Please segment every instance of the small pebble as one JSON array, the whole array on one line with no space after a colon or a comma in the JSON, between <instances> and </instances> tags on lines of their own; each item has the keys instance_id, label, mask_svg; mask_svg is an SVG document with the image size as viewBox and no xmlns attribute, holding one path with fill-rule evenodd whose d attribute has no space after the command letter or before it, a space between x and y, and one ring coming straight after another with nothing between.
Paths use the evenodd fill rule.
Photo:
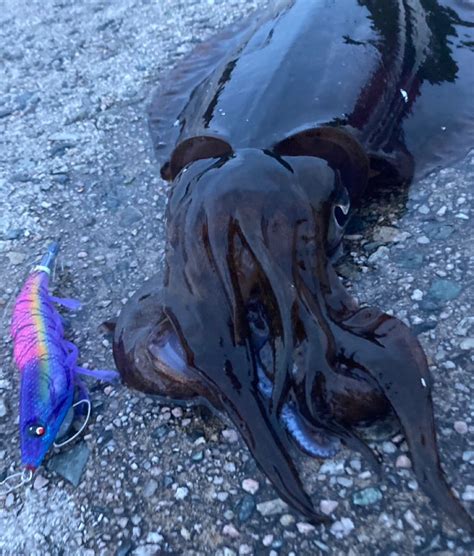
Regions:
<instances>
[{"instance_id":1,"label":"small pebble","mask_svg":"<svg viewBox=\"0 0 474 556\"><path fill-rule=\"evenodd\" d=\"M39 490L43 488L49 484L49 480L39 473L35 478L33 485L33 486L35 490Z\"/></svg>"},{"instance_id":2,"label":"small pebble","mask_svg":"<svg viewBox=\"0 0 474 556\"><path fill-rule=\"evenodd\" d=\"M253 479L248 478L250 479L244 479L242 482L242 486L243 490L253 495L254 494L259 490L259 483Z\"/></svg>"},{"instance_id":3,"label":"small pebble","mask_svg":"<svg viewBox=\"0 0 474 556\"><path fill-rule=\"evenodd\" d=\"M404 514L404 517L407 523L416 531L420 531L422 528L420 524L416 520L415 516L411 510L407 510Z\"/></svg>"},{"instance_id":4,"label":"small pebble","mask_svg":"<svg viewBox=\"0 0 474 556\"><path fill-rule=\"evenodd\" d=\"M184 499L188 496L189 492L189 489L186 487L178 487L176 490L175 495L175 499L179 500L183 500Z\"/></svg>"},{"instance_id":5,"label":"small pebble","mask_svg":"<svg viewBox=\"0 0 474 556\"><path fill-rule=\"evenodd\" d=\"M337 501L331 500L322 500L320 503L320 509L323 514L328 515L332 514L339 504Z\"/></svg>"},{"instance_id":6,"label":"small pebble","mask_svg":"<svg viewBox=\"0 0 474 556\"><path fill-rule=\"evenodd\" d=\"M467 423L464 421L455 421L454 425L454 429L457 433L462 434L466 434L468 430Z\"/></svg>"},{"instance_id":7,"label":"small pebble","mask_svg":"<svg viewBox=\"0 0 474 556\"><path fill-rule=\"evenodd\" d=\"M171 412L174 417L176 418L180 418L183 416L183 412L182 408L178 407L174 407Z\"/></svg>"},{"instance_id":8,"label":"small pebble","mask_svg":"<svg viewBox=\"0 0 474 556\"><path fill-rule=\"evenodd\" d=\"M383 443L382 448L384 452L388 454L392 454L396 452L397 450L396 446L391 442L387 441Z\"/></svg>"},{"instance_id":9,"label":"small pebble","mask_svg":"<svg viewBox=\"0 0 474 556\"><path fill-rule=\"evenodd\" d=\"M418 301L422 300L423 296L423 292L421 290L417 289L415 289L412 294L411 297L412 300Z\"/></svg>"},{"instance_id":10,"label":"small pebble","mask_svg":"<svg viewBox=\"0 0 474 556\"><path fill-rule=\"evenodd\" d=\"M465 339L460 343L460 348L465 351L467 351L474 350L474 337L470 337Z\"/></svg>"},{"instance_id":11,"label":"small pebble","mask_svg":"<svg viewBox=\"0 0 474 556\"><path fill-rule=\"evenodd\" d=\"M272 544L274 537L272 534L268 534L263 537L262 542L263 545L268 547L269 546Z\"/></svg>"},{"instance_id":12,"label":"small pebble","mask_svg":"<svg viewBox=\"0 0 474 556\"><path fill-rule=\"evenodd\" d=\"M458 297L462 289L462 287L457 283L450 280L444 279L438 279L434 280L431 286L426 295L427 300L438 302L450 301Z\"/></svg>"},{"instance_id":13,"label":"small pebble","mask_svg":"<svg viewBox=\"0 0 474 556\"><path fill-rule=\"evenodd\" d=\"M7 407L5 402L3 398L0 398L0 418L2 418L6 416L7 414Z\"/></svg>"},{"instance_id":14,"label":"small pebble","mask_svg":"<svg viewBox=\"0 0 474 556\"><path fill-rule=\"evenodd\" d=\"M190 540L191 538L191 534L190 532L187 528L183 527L182 527L180 531L180 535L186 540Z\"/></svg>"},{"instance_id":15,"label":"small pebble","mask_svg":"<svg viewBox=\"0 0 474 556\"><path fill-rule=\"evenodd\" d=\"M463 501L470 501L468 502L474 501L474 485L467 485L465 490L461 497Z\"/></svg>"},{"instance_id":16,"label":"small pebble","mask_svg":"<svg viewBox=\"0 0 474 556\"><path fill-rule=\"evenodd\" d=\"M345 473L344 466L344 462L340 461L325 461L319 469L319 474L337 475Z\"/></svg>"},{"instance_id":17,"label":"small pebble","mask_svg":"<svg viewBox=\"0 0 474 556\"><path fill-rule=\"evenodd\" d=\"M163 542L164 538L160 533L156 532L149 532L146 539L147 543L154 544L159 544Z\"/></svg>"},{"instance_id":18,"label":"small pebble","mask_svg":"<svg viewBox=\"0 0 474 556\"><path fill-rule=\"evenodd\" d=\"M306 535L314 531L315 527L311 524L306 522L299 522L296 524L297 530L298 528L299 533Z\"/></svg>"},{"instance_id":19,"label":"small pebble","mask_svg":"<svg viewBox=\"0 0 474 556\"><path fill-rule=\"evenodd\" d=\"M237 432L233 429L224 429L222 432L223 439L228 442L231 443L236 443L238 440L238 436Z\"/></svg>"},{"instance_id":20,"label":"small pebble","mask_svg":"<svg viewBox=\"0 0 474 556\"><path fill-rule=\"evenodd\" d=\"M223 534L227 536L229 536L233 538L237 538L240 534L238 530L231 524L226 524L223 528Z\"/></svg>"},{"instance_id":21,"label":"small pebble","mask_svg":"<svg viewBox=\"0 0 474 556\"><path fill-rule=\"evenodd\" d=\"M73 447L66 451L60 452L52 456L48 461L47 468L57 473L76 487L79 485L81 478L86 466L90 451L86 443L83 441L74 445Z\"/></svg>"},{"instance_id":22,"label":"small pebble","mask_svg":"<svg viewBox=\"0 0 474 556\"><path fill-rule=\"evenodd\" d=\"M295 518L290 514L285 514L280 517L280 522L282 526L287 527L293 524L295 520Z\"/></svg>"},{"instance_id":23,"label":"small pebble","mask_svg":"<svg viewBox=\"0 0 474 556\"><path fill-rule=\"evenodd\" d=\"M11 252L7 253L7 256L9 260L12 265L19 265L23 263L25 259L25 254L17 252Z\"/></svg>"},{"instance_id":24,"label":"small pebble","mask_svg":"<svg viewBox=\"0 0 474 556\"><path fill-rule=\"evenodd\" d=\"M256 505L254 498L250 494L246 494L242 499L239 510L239 518L240 522L244 523L250 519L254 512Z\"/></svg>"},{"instance_id":25,"label":"small pebble","mask_svg":"<svg viewBox=\"0 0 474 556\"><path fill-rule=\"evenodd\" d=\"M361 468L361 461L357 459L354 459L350 461L350 467L355 470L355 471L360 472Z\"/></svg>"},{"instance_id":26,"label":"small pebble","mask_svg":"<svg viewBox=\"0 0 474 556\"><path fill-rule=\"evenodd\" d=\"M401 468L411 468L412 464L410 459L408 456L404 455L399 455L396 461L396 467Z\"/></svg>"},{"instance_id":27,"label":"small pebble","mask_svg":"<svg viewBox=\"0 0 474 556\"><path fill-rule=\"evenodd\" d=\"M158 484L156 480L152 479L150 479L146 484L143 489L143 495L147 498L148 498L152 497L155 493L158 487Z\"/></svg>"},{"instance_id":28,"label":"small pebble","mask_svg":"<svg viewBox=\"0 0 474 556\"><path fill-rule=\"evenodd\" d=\"M396 228L388 226L381 226L375 230L373 236L373 241L380 243L388 243L392 242L397 241L397 237L400 231Z\"/></svg>"},{"instance_id":29,"label":"small pebble","mask_svg":"<svg viewBox=\"0 0 474 556\"><path fill-rule=\"evenodd\" d=\"M191 458L193 462L199 462L203 460L204 456L204 452L203 451L199 451L195 453L194 453Z\"/></svg>"},{"instance_id":30,"label":"small pebble","mask_svg":"<svg viewBox=\"0 0 474 556\"><path fill-rule=\"evenodd\" d=\"M436 213L437 215L442 217L443 216L446 214L447 208L446 206L442 206Z\"/></svg>"},{"instance_id":31,"label":"small pebble","mask_svg":"<svg viewBox=\"0 0 474 556\"><path fill-rule=\"evenodd\" d=\"M257 504L257 511L263 516L270 516L282 513L288 509L288 505L281 499L279 498Z\"/></svg>"},{"instance_id":32,"label":"small pebble","mask_svg":"<svg viewBox=\"0 0 474 556\"><path fill-rule=\"evenodd\" d=\"M380 501L383 497L382 492L377 488L369 487L354 493L353 498L353 503L358 506L368 506L376 503Z\"/></svg>"},{"instance_id":33,"label":"small pebble","mask_svg":"<svg viewBox=\"0 0 474 556\"><path fill-rule=\"evenodd\" d=\"M338 538L342 538L348 535L355 527L353 521L349 518L342 518L337 521L331 526L330 530L332 534Z\"/></svg>"},{"instance_id":34,"label":"small pebble","mask_svg":"<svg viewBox=\"0 0 474 556\"><path fill-rule=\"evenodd\" d=\"M376 264L383 260L387 259L390 252L388 248L385 246L381 246L373 253L368 257L368 262L372 264Z\"/></svg>"},{"instance_id":35,"label":"small pebble","mask_svg":"<svg viewBox=\"0 0 474 556\"><path fill-rule=\"evenodd\" d=\"M474 463L474 450L467 450L469 451L464 451L462 457L463 461L467 462Z\"/></svg>"}]
</instances>

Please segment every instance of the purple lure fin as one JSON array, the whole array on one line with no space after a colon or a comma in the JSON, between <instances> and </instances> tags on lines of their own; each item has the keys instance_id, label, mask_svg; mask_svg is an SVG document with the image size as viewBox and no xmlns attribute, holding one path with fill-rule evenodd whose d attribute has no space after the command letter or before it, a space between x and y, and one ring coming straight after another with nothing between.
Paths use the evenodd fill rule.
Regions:
<instances>
[{"instance_id":1,"label":"purple lure fin","mask_svg":"<svg viewBox=\"0 0 474 556\"><path fill-rule=\"evenodd\" d=\"M60 298L53 296L49 296L51 301L60 305L70 310L77 310L81 308L81 302L78 300L73 299L69 298Z\"/></svg>"},{"instance_id":2,"label":"purple lure fin","mask_svg":"<svg viewBox=\"0 0 474 556\"><path fill-rule=\"evenodd\" d=\"M74 368L74 372L81 375L90 376L98 380L110 382L114 382L119 380L120 376L117 371L109 370L92 370L77 366L76 363L78 358L79 352L77 346L71 342L66 342L66 345L69 351L67 358L67 364Z\"/></svg>"},{"instance_id":3,"label":"purple lure fin","mask_svg":"<svg viewBox=\"0 0 474 556\"><path fill-rule=\"evenodd\" d=\"M93 370L87 369L80 367L75 368L76 373L87 376L90 376L99 380L109 382L114 382L119 380L120 376L117 371L107 370Z\"/></svg>"}]
</instances>

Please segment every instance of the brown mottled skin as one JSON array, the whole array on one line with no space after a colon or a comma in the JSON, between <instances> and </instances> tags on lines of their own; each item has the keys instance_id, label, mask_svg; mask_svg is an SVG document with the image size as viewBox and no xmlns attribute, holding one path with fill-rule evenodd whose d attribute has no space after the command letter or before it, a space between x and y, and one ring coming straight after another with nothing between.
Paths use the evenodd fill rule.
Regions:
<instances>
[{"instance_id":1,"label":"brown mottled skin","mask_svg":"<svg viewBox=\"0 0 474 556\"><path fill-rule=\"evenodd\" d=\"M449 489L439 463L431 396L431 379L422 347L405 324L373 307L359 307L342 286L330 262L341 241L348 213L369 186L388 180L398 186L465 151L474 142L472 9L466 2L346 0L343 11L329 2L290 1L201 47L170 76L170 87L157 93L150 110L151 131L158 154L163 158L162 176L171 181L168 216L165 280L152 279L128 302L117 321L113 355L126 385L176 401L205 402L231 418L257 461L283 499L314 521L324 520L302 486L289 449L296 444L307 453L330 457L339 441L363 453L377 467L378 460L354 428L375 422L394 411L404 432L419 485L456 524L472 532L474 522Z\"/></svg>"}]
</instances>

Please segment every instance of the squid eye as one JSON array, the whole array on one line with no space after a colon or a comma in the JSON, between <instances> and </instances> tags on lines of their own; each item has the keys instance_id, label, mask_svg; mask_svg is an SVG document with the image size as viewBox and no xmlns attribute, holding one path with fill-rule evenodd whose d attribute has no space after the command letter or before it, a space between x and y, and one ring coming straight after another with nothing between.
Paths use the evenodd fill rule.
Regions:
<instances>
[{"instance_id":1,"label":"squid eye","mask_svg":"<svg viewBox=\"0 0 474 556\"><path fill-rule=\"evenodd\" d=\"M44 426L36 424L35 424L28 427L28 432L31 436L36 437L41 437L45 435L46 429Z\"/></svg>"},{"instance_id":2,"label":"squid eye","mask_svg":"<svg viewBox=\"0 0 474 556\"><path fill-rule=\"evenodd\" d=\"M341 228L344 227L347 222L348 218L349 210L349 206L347 205L336 205L334 208L334 216L337 223Z\"/></svg>"}]
</instances>

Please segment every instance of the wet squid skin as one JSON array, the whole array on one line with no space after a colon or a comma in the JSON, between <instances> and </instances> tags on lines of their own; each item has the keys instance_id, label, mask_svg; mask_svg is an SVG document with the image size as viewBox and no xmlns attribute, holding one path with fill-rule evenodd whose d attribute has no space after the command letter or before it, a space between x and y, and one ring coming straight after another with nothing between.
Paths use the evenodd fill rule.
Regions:
<instances>
[{"instance_id":1,"label":"wet squid skin","mask_svg":"<svg viewBox=\"0 0 474 556\"><path fill-rule=\"evenodd\" d=\"M385 179L405 184L413 174L415 162L428 169L425 129L412 128L432 101L430 85L447 86L456 101L450 122L463 121L469 139L472 119L464 121L471 76L466 76L465 50L448 47L447 36L466 40L465 10L458 13L435 2L346 2L344 14L323 4L296 0L263 17L256 26L248 25L208 47L205 60L189 59L190 72L175 73L172 91L158 93L151 110L151 126L156 146L163 152L163 138L170 144L161 174L172 182L167 211L167 249L164 281L154 277L139 290L122 310L115 330L114 357L126 385L170 399L209 404L219 412L225 412L242 435L257 462L285 501L314 521L324 520L303 488L293 460L292 447L314 457L332 457L342 443L364 454L376 468L380 463L354 427L369 424L394 412L406 437L419 486L459 525L474 532L472 519L451 492L440 467L431 399L431 379L422 347L404 323L374 307L358 306L343 288L330 261L340 243L350 207L357 202L370 181ZM458 129L448 128L450 141L464 147ZM334 93L337 79L346 83L339 96ZM354 59L347 65L348 47Z\"/></svg>"}]
</instances>

